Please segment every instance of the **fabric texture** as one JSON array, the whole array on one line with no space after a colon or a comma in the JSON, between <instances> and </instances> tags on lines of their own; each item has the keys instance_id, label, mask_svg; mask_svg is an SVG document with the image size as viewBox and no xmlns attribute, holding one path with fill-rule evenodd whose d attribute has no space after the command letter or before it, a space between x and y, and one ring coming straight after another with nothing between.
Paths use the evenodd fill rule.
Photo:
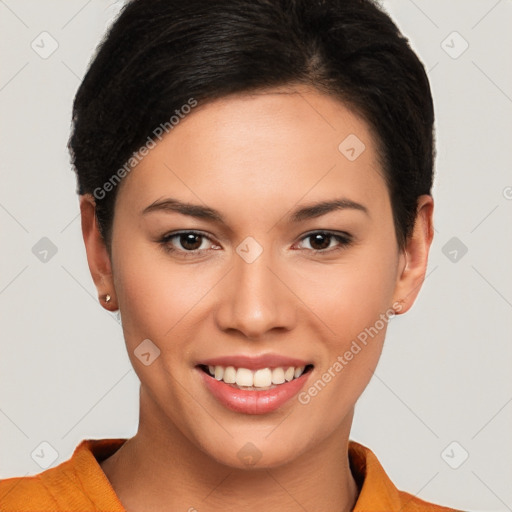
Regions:
<instances>
[{"instance_id":1,"label":"fabric texture","mask_svg":"<svg viewBox=\"0 0 512 512\"><path fill-rule=\"evenodd\" d=\"M113 439L86 439L81 441L69 459L54 467L32 476L7 478L0 480L0 512L126 512L99 463L114 453L127 439L121 438ZM455 512L453 509L429 503L403 491L399 491L391 481L373 452L363 445L354 441L349 441L349 457L351 469L360 490L353 512Z\"/></svg>"}]
</instances>

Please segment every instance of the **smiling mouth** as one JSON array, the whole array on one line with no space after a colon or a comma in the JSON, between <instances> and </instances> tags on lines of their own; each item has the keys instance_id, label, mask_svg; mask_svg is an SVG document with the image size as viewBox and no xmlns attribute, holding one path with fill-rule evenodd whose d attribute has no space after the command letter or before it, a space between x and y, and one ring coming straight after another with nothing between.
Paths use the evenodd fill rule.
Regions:
<instances>
[{"instance_id":1,"label":"smiling mouth","mask_svg":"<svg viewBox=\"0 0 512 512\"><path fill-rule=\"evenodd\" d=\"M266 391L277 387L281 385L299 378L303 375L312 371L314 365L310 364L299 367L270 367L253 370L241 367L237 368L233 366L209 366L201 364L197 366L211 378L221 381L236 389L256 391Z\"/></svg>"}]
</instances>

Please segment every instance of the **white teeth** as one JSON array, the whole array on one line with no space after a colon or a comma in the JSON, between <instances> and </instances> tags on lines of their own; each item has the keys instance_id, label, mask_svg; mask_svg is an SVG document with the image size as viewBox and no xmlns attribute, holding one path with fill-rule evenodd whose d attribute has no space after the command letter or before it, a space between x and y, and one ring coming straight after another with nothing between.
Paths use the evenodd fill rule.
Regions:
<instances>
[{"instance_id":1,"label":"white teeth","mask_svg":"<svg viewBox=\"0 0 512 512\"><path fill-rule=\"evenodd\" d=\"M236 384L239 386L253 386L253 374L251 370L244 368L239 368L236 373Z\"/></svg>"},{"instance_id":2,"label":"white teeth","mask_svg":"<svg viewBox=\"0 0 512 512\"><path fill-rule=\"evenodd\" d=\"M291 381L294 377L294 367L289 367L284 374L285 380L287 381Z\"/></svg>"},{"instance_id":3,"label":"white teeth","mask_svg":"<svg viewBox=\"0 0 512 512\"><path fill-rule=\"evenodd\" d=\"M268 368L258 370L254 373L253 380L253 386L258 387L266 387L271 386L272 382L272 371Z\"/></svg>"},{"instance_id":4,"label":"white teeth","mask_svg":"<svg viewBox=\"0 0 512 512\"><path fill-rule=\"evenodd\" d=\"M277 367L272 369L268 368L259 369L255 371L245 368L236 368L232 366L225 367L209 365L208 368L209 373L217 380L221 380L229 384L235 384L242 389L249 388L262 390L268 389L292 380L299 377L303 374L305 367Z\"/></svg>"},{"instance_id":5,"label":"white teeth","mask_svg":"<svg viewBox=\"0 0 512 512\"><path fill-rule=\"evenodd\" d=\"M232 384L236 382L236 370L233 366L229 366L224 369L224 374L222 380L226 383L230 383Z\"/></svg>"},{"instance_id":6,"label":"white teeth","mask_svg":"<svg viewBox=\"0 0 512 512\"><path fill-rule=\"evenodd\" d=\"M272 372L272 383L275 384L281 384L285 382L284 373L283 368L275 368Z\"/></svg>"}]
</instances>

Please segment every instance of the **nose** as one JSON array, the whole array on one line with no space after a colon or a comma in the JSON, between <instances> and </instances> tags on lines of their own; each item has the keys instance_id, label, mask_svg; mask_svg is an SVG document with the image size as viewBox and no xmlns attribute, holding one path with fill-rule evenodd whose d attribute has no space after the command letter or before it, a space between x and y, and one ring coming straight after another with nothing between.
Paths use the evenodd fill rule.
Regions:
<instances>
[{"instance_id":1,"label":"nose","mask_svg":"<svg viewBox=\"0 0 512 512\"><path fill-rule=\"evenodd\" d=\"M286 274L278 270L283 267L272 257L271 252L264 250L255 261L249 262L237 254L233 256L233 267L224 280L224 284L219 289L220 295L216 312L216 321L219 328L225 332L236 331L243 334L245 338L252 340L263 339L269 331L287 331L293 329L296 323L297 299L286 283Z\"/></svg>"}]
</instances>

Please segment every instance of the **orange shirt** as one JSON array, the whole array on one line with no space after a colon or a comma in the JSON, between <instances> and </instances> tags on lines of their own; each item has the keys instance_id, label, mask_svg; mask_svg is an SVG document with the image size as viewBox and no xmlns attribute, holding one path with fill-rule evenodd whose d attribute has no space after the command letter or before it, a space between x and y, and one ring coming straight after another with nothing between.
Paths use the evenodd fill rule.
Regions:
<instances>
[{"instance_id":1,"label":"orange shirt","mask_svg":"<svg viewBox=\"0 0 512 512\"><path fill-rule=\"evenodd\" d=\"M69 460L33 476L7 478L0 481L0 512L126 512L99 463L117 450L127 439L116 439L85 439L78 445ZM390 480L373 452L368 448L354 441L349 441L349 453L351 469L360 490L353 512L455 512L452 509L428 503L410 494L398 490Z\"/></svg>"}]
</instances>

